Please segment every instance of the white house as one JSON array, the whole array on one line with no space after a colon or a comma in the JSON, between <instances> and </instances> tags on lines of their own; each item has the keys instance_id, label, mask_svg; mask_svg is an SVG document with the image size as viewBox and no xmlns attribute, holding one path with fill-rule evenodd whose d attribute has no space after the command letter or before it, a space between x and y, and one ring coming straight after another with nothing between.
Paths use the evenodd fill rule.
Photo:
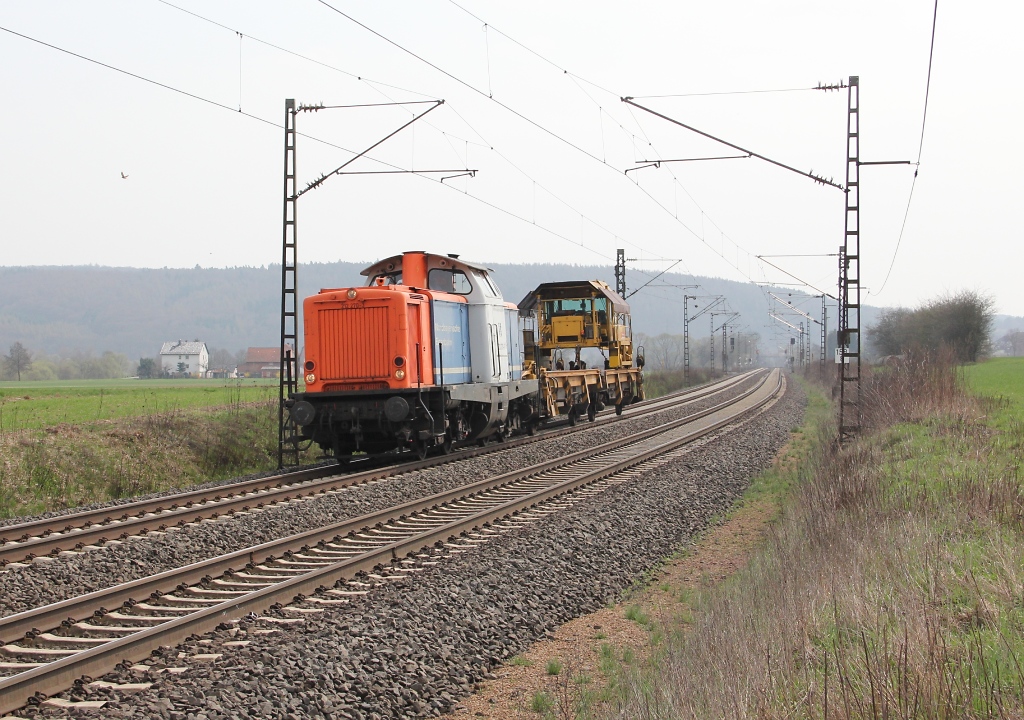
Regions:
<instances>
[{"instance_id":1,"label":"white house","mask_svg":"<svg viewBox=\"0 0 1024 720\"><path fill-rule=\"evenodd\" d=\"M166 374L183 374L198 377L205 377L209 366L209 356L206 344L197 340L192 342L179 340L163 343L160 352L161 369Z\"/></svg>"}]
</instances>

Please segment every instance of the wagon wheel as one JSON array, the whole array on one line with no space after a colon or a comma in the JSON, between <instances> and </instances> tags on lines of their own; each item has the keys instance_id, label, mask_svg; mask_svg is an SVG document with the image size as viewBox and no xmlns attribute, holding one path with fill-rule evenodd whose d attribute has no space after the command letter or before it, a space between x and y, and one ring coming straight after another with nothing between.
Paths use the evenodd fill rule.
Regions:
<instances>
[{"instance_id":1,"label":"wagon wheel","mask_svg":"<svg viewBox=\"0 0 1024 720\"><path fill-rule=\"evenodd\" d=\"M597 403L592 401L588 407L587 414L589 422L595 422L597 414Z\"/></svg>"},{"instance_id":2,"label":"wagon wheel","mask_svg":"<svg viewBox=\"0 0 1024 720\"><path fill-rule=\"evenodd\" d=\"M624 403L619 402L621 403L616 404L615 407L615 414L618 416L622 415L624 404Z\"/></svg>"},{"instance_id":3,"label":"wagon wheel","mask_svg":"<svg viewBox=\"0 0 1024 720\"><path fill-rule=\"evenodd\" d=\"M577 422L578 416L577 410L574 405L569 411L568 418L570 426L575 426Z\"/></svg>"},{"instance_id":4,"label":"wagon wheel","mask_svg":"<svg viewBox=\"0 0 1024 720\"><path fill-rule=\"evenodd\" d=\"M419 460L423 460L427 457L428 448L426 442L421 440L416 440L413 445L412 451L413 450Z\"/></svg>"}]
</instances>

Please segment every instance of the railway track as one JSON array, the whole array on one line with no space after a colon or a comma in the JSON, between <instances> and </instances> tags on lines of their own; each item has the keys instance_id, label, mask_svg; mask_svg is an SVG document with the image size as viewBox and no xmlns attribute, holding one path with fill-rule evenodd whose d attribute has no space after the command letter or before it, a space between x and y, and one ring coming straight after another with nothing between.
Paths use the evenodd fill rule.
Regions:
<instances>
[{"instance_id":1,"label":"railway track","mask_svg":"<svg viewBox=\"0 0 1024 720\"><path fill-rule=\"evenodd\" d=\"M510 524L510 515L545 512L545 505L571 503L583 493L597 493L609 484L623 481L623 474L651 464L664 463L691 443L769 404L782 388L781 374L776 370L738 397L695 414L579 452L453 490L118 586L0 619L0 640L5 660L0 666L0 713L15 710L38 693L50 694L66 688L83 675L98 676L124 660L140 661L158 646L174 644L192 635L206 633L223 622L303 598L289 608L299 622L303 615L348 602L351 595L365 590L331 588L336 583L387 565L392 578L416 571L420 553L440 542L466 549L501 530L488 524Z\"/></svg>"},{"instance_id":2,"label":"railway track","mask_svg":"<svg viewBox=\"0 0 1024 720\"><path fill-rule=\"evenodd\" d=\"M0 569L12 563L30 561L36 557L83 550L117 540L241 512L247 512L290 501L313 497L337 490L500 450L535 441L537 437L522 437L486 447L466 448L450 455L432 457L387 467L340 474L337 466L319 467L127 503L0 527ZM717 393L726 391L751 377L748 373L717 383L698 387L634 405L624 410L622 417L631 418L702 400ZM563 427L546 431L540 437L548 438L580 431L581 428ZM610 409L594 425L605 424L619 420Z\"/></svg>"}]
</instances>

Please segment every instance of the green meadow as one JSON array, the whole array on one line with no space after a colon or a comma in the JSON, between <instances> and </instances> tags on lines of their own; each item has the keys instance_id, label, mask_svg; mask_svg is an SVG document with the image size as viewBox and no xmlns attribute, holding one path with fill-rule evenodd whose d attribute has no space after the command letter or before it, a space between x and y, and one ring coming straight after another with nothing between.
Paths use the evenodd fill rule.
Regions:
<instances>
[{"instance_id":1,"label":"green meadow","mask_svg":"<svg viewBox=\"0 0 1024 720\"><path fill-rule=\"evenodd\" d=\"M137 417L174 411L221 407L268 400L277 397L278 381L263 379L213 380L180 379L158 380L120 379L116 380L30 381L0 383L0 432L40 429L61 424L74 424Z\"/></svg>"},{"instance_id":2,"label":"green meadow","mask_svg":"<svg viewBox=\"0 0 1024 720\"><path fill-rule=\"evenodd\" d=\"M987 398L1004 400L1008 402L1008 416L1024 417L1024 357L1014 357L1010 358L996 358L983 363L974 364L966 367L964 371L968 387L973 394Z\"/></svg>"}]
</instances>

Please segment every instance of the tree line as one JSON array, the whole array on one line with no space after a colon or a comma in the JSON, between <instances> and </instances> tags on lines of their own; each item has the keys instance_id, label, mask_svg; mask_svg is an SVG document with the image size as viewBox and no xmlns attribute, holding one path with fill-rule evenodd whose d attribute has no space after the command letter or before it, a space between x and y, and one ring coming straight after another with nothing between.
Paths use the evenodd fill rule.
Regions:
<instances>
[{"instance_id":1,"label":"tree line","mask_svg":"<svg viewBox=\"0 0 1024 720\"><path fill-rule=\"evenodd\" d=\"M994 313L994 299L976 291L961 291L955 294L946 293L926 302L916 309L896 308L883 311L877 322L867 327L869 344L877 356L892 356L920 350L933 351L942 348L949 348L960 362L974 362L991 351Z\"/></svg>"},{"instance_id":2,"label":"tree line","mask_svg":"<svg viewBox=\"0 0 1024 720\"><path fill-rule=\"evenodd\" d=\"M12 344L0 363L0 380L31 381L73 380L80 379L114 379L135 376L142 378L155 378L164 377L159 357L141 358L137 365L123 354L107 351L98 356L89 351L75 351L66 355L48 355L31 351L19 341ZM210 349L210 369L223 369L229 372L245 359L246 349L233 352L223 349Z\"/></svg>"},{"instance_id":3,"label":"tree line","mask_svg":"<svg viewBox=\"0 0 1024 720\"><path fill-rule=\"evenodd\" d=\"M684 335L664 333L656 335L648 335L644 333L635 333L633 340L634 347L644 355L645 369L657 371L669 371L682 369L684 364ZM756 333L739 333L730 334L726 342L725 357L730 368L756 363L760 350L760 335ZM690 365L695 368L711 367L711 343L706 331L698 338L696 333L691 333L689 343ZM723 359L723 350L720 332L716 332L714 352L715 352L714 364L721 370Z\"/></svg>"},{"instance_id":4,"label":"tree line","mask_svg":"<svg viewBox=\"0 0 1024 720\"><path fill-rule=\"evenodd\" d=\"M104 379L125 377L132 365L125 355L108 351L99 356L87 351L76 351L67 356L38 354L32 352L20 342L14 342L3 359L0 375L4 380L29 381L39 381L85 379Z\"/></svg>"}]
</instances>

